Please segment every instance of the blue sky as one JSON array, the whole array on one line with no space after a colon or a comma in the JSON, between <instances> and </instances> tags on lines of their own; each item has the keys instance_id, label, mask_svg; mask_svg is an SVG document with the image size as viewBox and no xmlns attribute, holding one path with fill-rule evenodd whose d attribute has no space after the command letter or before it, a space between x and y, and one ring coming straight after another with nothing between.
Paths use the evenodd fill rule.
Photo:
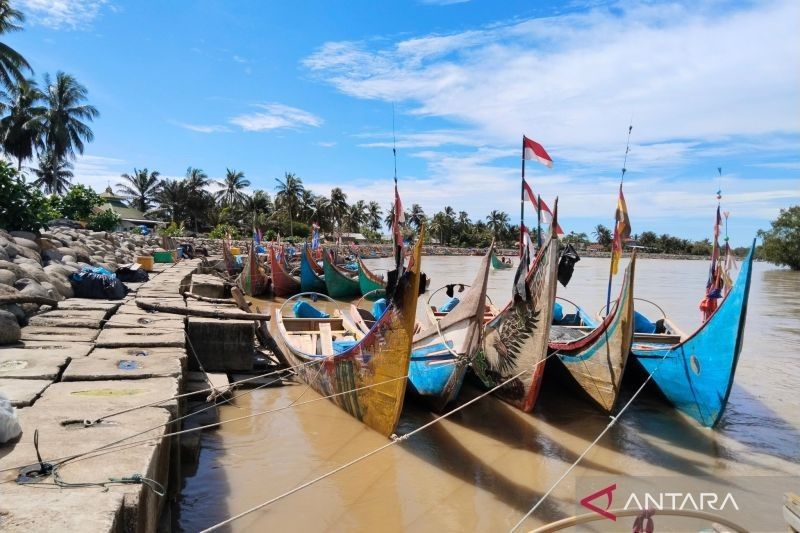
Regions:
<instances>
[{"instance_id":1,"label":"blue sky","mask_svg":"<svg viewBox=\"0 0 800 533\"><path fill-rule=\"evenodd\" d=\"M700 239L710 234L716 191L720 183L734 244L744 244L781 209L800 202L800 3L795 1L695 3L454 1L450 0L310 2L105 0L19 0L16 4L28 17L24 31L6 37L6 42L26 56L38 74L66 70L85 84L101 115L93 127L96 137L75 165L76 180L101 189L135 167L156 169L166 176L181 177L190 164L220 178L228 167L243 170L255 187L273 192L276 178L293 171L317 194L340 185L350 198L390 203L392 169L392 107L394 103L401 193L405 204L420 203L430 215L447 204L481 219L494 208L518 217L520 141L523 133L543 144L555 161L553 169L528 163L528 182L549 202L560 196L560 222L566 231L589 231L596 223L612 224L628 124L634 122L625 188L634 233L649 230Z\"/></svg>"}]
</instances>

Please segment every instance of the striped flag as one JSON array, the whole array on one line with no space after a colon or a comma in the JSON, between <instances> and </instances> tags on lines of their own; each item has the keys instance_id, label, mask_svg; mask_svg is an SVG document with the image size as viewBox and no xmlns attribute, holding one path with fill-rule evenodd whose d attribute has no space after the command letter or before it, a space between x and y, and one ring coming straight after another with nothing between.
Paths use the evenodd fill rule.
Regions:
<instances>
[{"instance_id":1,"label":"striped flag","mask_svg":"<svg viewBox=\"0 0 800 533\"><path fill-rule=\"evenodd\" d=\"M620 184L617 209L615 215L616 220L612 245L611 268L611 274L616 275L618 271L618 264L622 254L623 241L630 239L631 230L631 226L623 193L622 184Z\"/></svg>"},{"instance_id":2,"label":"striped flag","mask_svg":"<svg viewBox=\"0 0 800 533\"><path fill-rule=\"evenodd\" d=\"M530 139L523 135L523 160L536 160L547 167L552 168L553 164L552 158L551 158L542 145Z\"/></svg>"},{"instance_id":3,"label":"striped flag","mask_svg":"<svg viewBox=\"0 0 800 533\"><path fill-rule=\"evenodd\" d=\"M547 224L551 224L553 219L553 214L551 210L544 200L542 200L540 205L542 216L542 221ZM529 200L535 208L537 205L537 197L526 180L523 180L523 186L526 194ZM564 232L558 223L556 223L556 233L559 235L564 235Z\"/></svg>"},{"instance_id":4,"label":"striped flag","mask_svg":"<svg viewBox=\"0 0 800 533\"><path fill-rule=\"evenodd\" d=\"M320 226L314 221L312 224L312 241L311 246L312 250L316 250L319 246L319 230Z\"/></svg>"}]
</instances>

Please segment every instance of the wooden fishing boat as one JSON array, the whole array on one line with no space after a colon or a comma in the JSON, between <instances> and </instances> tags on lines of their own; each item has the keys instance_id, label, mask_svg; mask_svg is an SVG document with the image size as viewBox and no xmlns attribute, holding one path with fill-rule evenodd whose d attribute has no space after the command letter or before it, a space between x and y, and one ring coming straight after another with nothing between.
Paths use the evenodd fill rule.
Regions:
<instances>
[{"instance_id":1,"label":"wooden fishing boat","mask_svg":"<svg viewBox=\"0 0 800 533\"><path fill-rule=\"evenodd\" d=\"M323 254L323 266L325 282L328 294L333 298L338 299L349 299L360 296L361 294L358 278L348 274L344 269L333 264L332 260L328 254Z\"/></svg>"},{"instance_id":2,"label":"wooden fishing boat","mask_svg":"<svg viewBox=\"0 0 800 533\"><path fill-rule=\"evenodd\" d=\"M548 350L549 333L556 290L558 258L558 238L555 232L557 209L556 205L549 235L537 255L530 270L526 268L528 261L523 257L518 266L511 301L496 317L485 326L482 346L475 358L472 369L487 387L495 387L510 379L511 381L496 391L499 398L524 411L530 412L533 408L538 395ZM531 252L526 248L525 255Z\"/></svg>"},{"instance_id":3,"label":"wooden fishing boat","mask_svg":"<svg viewBox=\"0 0 800 533\"><path fill-rule=\"evenodd\" d=\"M418 241L414 248L409 268L403 275L388 308L365 334L348 321L341 318L307 319L285 318L280 311L276 317L277 326L290 356L298 366L297 372L310 386L356 418L385 436L389 436L394 432L404 401L419 288L422 243L424 230L421 229ZM334 341L349 340L351 345L339 353L335 353Z\"/></svg>"},{"instance_id":4,"label":"wooden fishing boat","mask_svg":"<svg viewBox=\"0 0 800 533\"><path fill-rule=\"evenodd\" d=\"M268 290L270 280L260 263L257 253L254 246L250 246L248 252L248 256L243 269L236 282L242 291L249 296L254 296L262 294Z\"/></svg>"},{"instance_id":5,"label":"wooden fishing boat","mask_svg":"<svg viewBox=\"0 0 800 533\"><path fill-rule=\"evenodd\" d=\"M555 323L551 325L549 346L574 380L589 397L606 412L612 411L618 399L622 378L630 350L633 337L634 277L636 256L635 251L625 272L619 299L599 324L594 321L577 306L574 314L565 316L562 325Z\"/></svg>"},{"instance_id":6,"label":"wooden fishing boat","mask_svg":"<svg viewBox=\"0 0 800 533\"><path fill-rule=\"evenodd\" d=\"M326 285L324 279L312 267L316 264L311 255L309 247L304 247L300 254L300 274L301 290L304 292L316 292L326 294L327 292Z\"/></svg>"},{"instance_id":7,"label":"wooden fishing boat","mask_svg":"<svg viewBox=\"0 0 800 533\"><path fill-rule=\"evenodd\" d=\"M276 296L283 297L289 297L301 291L300 280L288 273L283 264L276 256L276 252L274 247L270 247L269 251L270 259L271 276L272 280L273 292Z\"/></svg>"},{"instance_id":8,"label":"wooden fishing boat","mask_svg":"<svg viewBox=\"0 0 800 533\"><path fill-rule=\"evenodd\" d=\"M492 253L491 260L491 267L497 270L502 270L512 268L512 264L501 261L496 255L497 254Z\"/></svg>"},{"instance_id":9,"label":"wooden fishing boat","mask_svg":"<svg viewBox=\"0 0 800 533\"><path fill-rule=\"evenodd\" d=\"M361 295L370 300L374 300L383 297L385 293L386 283L383 278L371 272L362 261L361 257L357 257L358 271L358 279Z\"/></svg>"},{"instance_id":10,"label":"wooden fishing boat","mask_svg":"<svg viewBox=\"0 0 800 533\"><path fill-rule=\"evenodd\" d=\"M493 246L481 262L474 280L455 308L440 318L436 317L426 325L414 336L409 371L409 381L411 389L421 396L431 401L436 410L441 410L450 402L456 398L461 389L465 374L480 345L481 334L484 326L484 315L486 308L486 293Z\"/></svg>"},{"instance_id":11,"label":"wooden fishing boat","mask_svg":"<svg viewBox=\"0 0 800 533\"><path fill-rule=\"evenodd\" d=\"M316 275L320 276L324 276L324 270L314 258L312 250L309 248L307 248L307 257L309 261L309 264ZM324 253L320 247L319 252Z\"/></svg>"},{"instance_id":12,"label":"wooden fishing boat","mask_svg":"<svg viewBox=\"0 0 800 533\"><path fill-rule=\"evenodd\" d=\"M669 402L682 412L693 418L705 427L714 427L723 415L731 390L742 344L751 279L753 257L755 246L754 241L734 285L714 313L693 334L686 336L665 316L657 322L660 332L651 334L635 333L632 349L633 359L644 368Z\"/></svg>"}]
</instances>

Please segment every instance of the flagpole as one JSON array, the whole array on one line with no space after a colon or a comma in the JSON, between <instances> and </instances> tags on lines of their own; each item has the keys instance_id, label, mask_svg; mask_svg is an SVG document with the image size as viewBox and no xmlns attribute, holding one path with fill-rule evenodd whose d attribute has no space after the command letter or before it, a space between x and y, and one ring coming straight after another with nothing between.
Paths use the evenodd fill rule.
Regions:
<instances>
[{"instance_id":1,"label":"flagpole","mask_svg":"<svg viewBox=\"0 0 800 533\"><path fill-rule=\"evenodd\" d=\"M519 257L522 257L524 242L524 195L525 173L525 150L524 135L523 135L521 155L522 156L521 167L521 180L520 203L520 229L519 252Z\"/></svg>"},{"instance_id":2,"label":"flagpole","mask_svg":"<svg viewBox=\"0 0 800 533\"><path fill-rule=\"evenodd\" d=\"M537 248L541 249L542 245L541 224L541 196L537 194Z\"/></svg>"},{"instance_id":3,"label":"flagpole","mask_svg":"<svg viewBox=\"0 0 800 533\"><path fill-rule=\"evenodd\" d=\"M609 276L607 292L606 314L608 315L610 308L611 293L612 285L614 261L613 254L614 241L616 241L619 223L615 214L614 239L612 242L612 255L609 268ZM619 189L619 193L621 196L624 177L626 171L627 157L629 152L630 140L632 129L632 123L629 126L623 165L621 172L621 175ZM620 255L621 253L622 243L620 243ZM618 197L618 210L619 208L619 195Z\"/></svg>"}]
</instances>

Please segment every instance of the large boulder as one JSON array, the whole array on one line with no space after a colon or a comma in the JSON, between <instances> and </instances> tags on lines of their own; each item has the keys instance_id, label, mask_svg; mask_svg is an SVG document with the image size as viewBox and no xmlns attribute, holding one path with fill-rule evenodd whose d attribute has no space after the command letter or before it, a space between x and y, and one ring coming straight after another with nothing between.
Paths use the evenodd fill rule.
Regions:
<instances>
[{"instance_id":1,"label":"large boulder","mask_svg":"<svg viewBox=\"0 0 800 533\"><path fill-rule=\"evenodd\" d=\"M17 251L19 255L32 260L36 261L37 263L41 263L41 258L38 252L29 248L22 246L17 245Z\"/></svg>"},{"instance_id":2,"label":"large boulder","mask_svg":"<svg viewBox=\"0 0 800 533\"><path fill-rule=\"evenodd\" d=\"M57 249L48 249L42 251L41 254L42 260L47 262L56 261L61 261L64 257L62 253Z\"/></svg>"},{"instance_id":3,"label":"large boulder","mask_svg":"<svg viewBox=\"0 0 800 533\"><path fill-rule=\"evenodd\" d=\"M9 259L13 260L18 254L18 246L11 242L6 240L6 243L2 246Z\"/></svg>"},{"instance_id":4,"label":"large boulder","mask_svg":"<svg viewBox=\"0 0 800 533\"><path fill-rule=\"evenodd\" d=\"M56 288L52 282L42 282L41 285L48 293L49 297L57 301L63 301L66 297Z\"/></svg>"},{"instance_id":5,"label":"large boulder","mask_svg":"<svg viewBox=\"0 0 800 533\"><path fill-rule=\"evenodd\" d=\"M5 249L6 248L0 247L0 260L8 261L10 258L7 253Z\"/></svg>"},{"instance_id":6,"label":"large boulder","mask_svg":"<svg viewBox=\"0 0 800 533\"><path fill-rule=\"evenodd\" d=\"M22 309L19 304L8 304L4 305L0 305L0 309L8 312L15 316L20 327L24 327L28 325L29 319L28 317Z\"/></svg>"},{"instance_id":7,"label":"large boulder","mask_svg":"<svg viewBox=\"0 0 800 533\"><path fill-rule=\"evenodd\" d=\"M24 231L12 231L8 233L17 240L19 238L28 240L33 241L37 238L37 234L32 232Z\"/></svg>"},{"instance_id":8,"label":"large boulder","mask_svg":"<svg viewBox=\"0 0 800 533\"><path fill-rule=\"evenodd\" d=\"M24 271L16 264L12 262L0 260L0 270L7 270L13 272L17 279L25 277Z\"/></svg>"},{"instance_id":9,"label":"large boulder","mask_svg":"<svg viewBox=\"0 0 800 533\"><path fill-rule=\"evenodd\" d=\"M70 282L69 283L68 277L58 272L52 271L54 272L49 273L50 282L56 291L64 298L71 298L75 295Z\"/></svg>"},{"instance_id":10,"label":"large boulder","mask_svg":"<svg viewBox=\"0 0 800 533\"><path fill-rule=\"evenodd\" d=\"M40 249L39 245L34 241L35 240L19 237L15 237L14 240L17 245L34 251L38 253Z\"/></svg>"},{"instance_id":11,"label":"large boulder","mask_svg":"<svg viewBox=\"0 0 800 533\"><path fill-rule=\"evenodd\" d=\"M21 329L16 317L8 311L0 311L0 345L14 344L14 343L18 342L21 336Z\"/></svg>"},{"instance_id":12,"label":"large boulder","mask_svg":"<svg viewBox=\"0 0 800 533\"><path fill-rule=\"evenodd\" d=\"M34 265L29 263L24 263L18 265L24 272L25 275L23 277L34 279L40 283L45 282L49 282L50 280L46 272L42 268L39 264Z\"/></svg>"},{"instance_id":13,"label":"large boulder","mask_svg":"<svg viewBox=\"0 0 800 533\"><path fill-rule=\"evenodd\" d=\"M0 286L12 286L16 280L16 276L13 271L8 270L4 270L0 269Z\"/></svg>"}]
</instances>

